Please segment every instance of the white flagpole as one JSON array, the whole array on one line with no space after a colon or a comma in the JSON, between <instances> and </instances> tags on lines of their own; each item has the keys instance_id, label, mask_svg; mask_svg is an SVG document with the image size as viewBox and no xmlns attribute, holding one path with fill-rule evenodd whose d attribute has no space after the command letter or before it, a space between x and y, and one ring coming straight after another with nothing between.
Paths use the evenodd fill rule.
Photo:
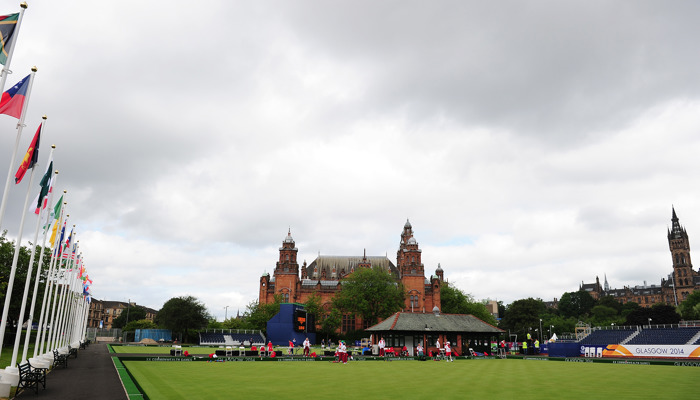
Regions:
<instances>
[{"instance_id":1,"label":"white flagpole","mask_svg":"<svg viewBox=\"0 0 700 400\"><path fill-rule=\"evenodd\" d=\"M32 67L32 71L28 85L27 91L19 120L17 126L17 134L15 144L12 155L10 159L10 164L3 194L2 200L0 204L0 230L2 227L2 223L6 207L8 193L9 193L10 182L12 178L12 170L16 160L17 152L23 127L27 109L29 104L29 99L33 83L34 76L37 71L37 67Z\"/></svg>"},{"instance_id":2,"label":"white flagpole","mask_svg":"<svg viewBox=\"0 0 700 400\"><path fill-rule=\"evenodd\" d=\"M12 361L11 365L14 366L17 360L22 333L22 327L25 315L27 300L32 279L32 274L33 270L39 231L41 224L41 217L39 214L36 219L35 232L33 239L31 242L31 247L29 264L27 268L27 272L20 310L16 331L15 341L14 343ZM47 167L47 171L52 162L53 154L55 147L52 147L49 157ZM32 317L30 313L27 331L31 333L31 321ZM25 358L20 359L20 363L24 363ZM25 204L25 215L27 212L27 205ZM39 265L37 269L40 270L41 266Z\"/></svg>"},{"instance_id":3,"label":"white flagpole","mask_svg":"<svg viewBox=\"0 0 700 400\"><path fill-rule=\"evenodd\" d=\"M39 354L43 354L44 337L48 312L47 301L50 301L50 297L52 293L53 286L53 278L55 262L55 257L51 257L49 270L47 276L45 288L40 315L39 329L37 333L35 344L34 354L35 358ZM60 214L55 222L57 231L56 238L54 238L54 242L61 239L58 230L62 224L63 214L65 208L62 204ZM52 255L56 244L52 242L51 251ZM66 191L64 190L64 196L61 201L65 200Z\"/></svg>"},{"instance_id":4,"label":"white flagpole","mask_svg":"<svg viewBox=\"0 0 700 400\"><path fill-rule=\"evenodd\" d=\"M60 303L58 309L57 322L57 327L54 331L55 343L55 347L58 348L63 347L63 340L65 337L65 333L64 329L67 316L66 310L67 311L70 299L72 287L71 285L73 272L69 270L69 259L67 259L65 265L63 273L64 281L61 293ZM70 236L69 247L73 244L74 238L73 234L75 233L75 226L74 224ZM59 336L63 334L63 337Z\"/></svg>"},{"instance_id":5,"label":"white flagpole","mask_svg":"<svg viewBox=\"0 0 700 400\"><path fill-rule=\"evenodd\" d=\"M19 33L21 22L23 18L24 11L27 7L26 1L20 4L21 9L18 18L12 37L8 46L10 50L7 57L5 64L0 72L0 92L4 92L4 89L7 77L11 73L10 68L11 61L14 51L16 39Z\"/></svg>"},{"instance_id":6,"label":"white flagpole","mask_svg":"<svg viewBox=\"0 0 700 400\"><path fill-rule=\"evenodd\" d=\"M42 271L44 250L48 233L48 226L44 232L41 246L39 248L39 261L38 261L33 293L28 318L31 324L33 320L36 302L37 294L39 290L39 283ZM24 346L21 360L26 360L27 358L28 348L31 335L31 327L28 327L26 332ZM52 202L53 198L53 191L47 195L49 198L45 211L47 216L47 222L49 219L49 206ZM49 184L53 186L56 182L58 171L55 171L54 180ZM42 208L38 217L38 221L41 221L41 214L45 210ZM52 154L55 149L55 145L52 145ZM36 347L33 356L36 357ZM49 162L53 161L50 155ZM37 329L37 339L39 330Z\"/></svg>"},{"instance_id":7,"label":"white flagpole","mask_svg":"<svg viewBox=\"0 0 700 400\"><path fill-rule=\"evenodd\" d=\"M54 311L53 320L51 324L51 334L50 336L51 350L59 348L58 344L60 327L62 314L62 310L66 294L67 278L67 271L65 268L61 269L59 259L59 270L56 272L60 274L60 277L57 276L57 284L61 287L57 287L55 295ZM60 286L58 282L58 281L60 279Z\"/></svg>"},{"instance_id":8,"label":"white flagpole","mask_svg":"<svg viewBox=\"0 0 700 400\"><path fill-rule=\"evenodd\" d=\"M14 252L13 260L4 303L2 320L0 323L0 352L2 348L7 323L7 319L15 275L16 273L23 232L26 213L23 211ZM26 210L28 205L33 178L36 169L34 166L30 174L29 183L25 200L24 206L22 210ZM11 373L16 373L17 369L15 365L16 361L16 354L14 354L10 365L5 370ZM17 321L17 323L21 328L22 321Z\"/></svg>"},{"instance_id":9,"label":"white flagpole","mask_svg":"<svg viewBox=\"0 0 700 400\"><path fill-rule=\"evenodd\" d=\"M55 343L55 332L57 328L57 307L60 300L58 296L59 290L62 290L62 286L59 286L59 279L63 278L63 274L61 270L61 260L62 252L59 252L54 259L54 265L58 264L58 266L55 270L55 277L53 278L56 282L53 286L55 285L53 303L49 325L51 328L50 334L48 337L46 348L52 350L56 348ZM62 237L57 237L58 242L57 246L62 245ZM70 215L66 214L66 222ZM43 334L46 335L47 331Z\"/></svg>"}]
</instances>

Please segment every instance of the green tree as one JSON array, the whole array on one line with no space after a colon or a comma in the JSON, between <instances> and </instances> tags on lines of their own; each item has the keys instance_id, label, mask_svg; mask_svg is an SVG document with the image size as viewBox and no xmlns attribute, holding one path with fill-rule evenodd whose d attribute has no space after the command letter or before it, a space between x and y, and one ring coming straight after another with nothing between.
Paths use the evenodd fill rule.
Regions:
<instances>
[{"instance_id":1,"label":"green tree","mask_svg":"<svg viewBox=\"0 0 700 400\"><path fill-rule=\"evenodd\" d=\"M156 329L159 327L155 323L146 319L137 320L131 321L121 329L125 332L133 332L137 329Z\"/></svg>"},{"instance_id":2,"label":"green tree","mask_svg":"<svg viewBox=\"0 0 700 400\"><path fill-rule=\"evenodd\" d=\"M582 319L589 315L592 309L595 305L595 301L588 292L584 290L580 290L576 292L567 292L562 295L559 301L558 308L562 316L567 317L572 317Z\"/></svg>"},{"instance_id":3,"label":"green tree","mask_svg":"<svg viewBox=\"0 0 700 400\"><path fill-rule=\"evenodd\" d=\"M267 322L280 311L281 296L275 295L273 303L267 304L261 304L256 300L248 304L244 317L243 328L237 328L240 329L257 329L266 332Z\"/></svg>"},{"instance_id":4,"label":"green tree","mask_svg":"<svg viewBox=\"0 0 700 400\"><path fill-rule=\"evenodd\" d=\"M29 246L21 246L19 250L18 258L10 301L8 316L8 321L11 325L20 313L21 306L24 288L27 275L32 245L30 242ZM15 242L9 241L6 237L7 231L3 231L0 237L0 303L4 303L6 294L15 250ZM39 289L37 293L37 297L36 304L41 305L43 299L44 289L47 273L51 258L51 252L49 248L45 248L40 275ZM30 308L34 289L34 281L39 263L40 253L39 246L36 246L36 253L34 259L31 277L31 283L25 307L25 319ZM38 322L40 312L35 312L33 318L33 322Z\"/></svg>"},{"instance_id":5,"label":"green tree","mask_svg":"<svg viewBox=\"0 0 700 400\"><path fill-rule=\"evenodd\" d=\"M394 279L392 275L380 266L370 268L359 268L343 280L342 289L332 300L333 308L337 308L342 312L361 316L363 320L373 323L403 309L405 298L403 286Z\"/></svg>"},{"instance_id":6,"label":"green tree","mask_svg":"<svg viewBox=\"0 0 700 400\"><path fill-rule=\"evenodd\" d=\"M627 318L629 314L641 308L639 304L635 302L628 302L624 304L623 303L620 313L621 317L626 318Z\"/></svg>"},{"instance_id":7,"label":"green tree","mask_svg":"<svg viewBox=\"0 0 700 400\"><path fill-rule=\"evenodd\" d=\"M205 328L210 317L206 309L205 305L193 296L181 296L172 298L166 302L156 316L155 321L157 325L169 329L175 333L183 333L183 341L189 342L189 331L193 329Z\"/></svg>"},{"instance_id":8,"label":"green tree","mask_svg":"<svg viewBox=\"0 0 700 400\"><path fill-rule=\"evenodd\" d=\"M698 290L689 295L683 302L679 305L678 310L684 320L700 320L700 290Z\"/></svg>"},{"instance_id":9,"label":"green tree","mask_svg":"<svg viewBox=\"0 0 700 400\"><path fill-rule=\"evenodd\" d=\"M507 307L504 315L499 324L499 328L509 331L522 337L528 332L533 333L535 329L539 329L540 323L540 319L545 315L546 311L546 307L543 301L539 299L528 298L514 301Z\"/></svg>"},{"instance_id":10,"label":"green tree","mask_svg":"<svg viewBox=\"0 0 700 400\"><path fill-rule=\"evenodd\" d=\"M495 317L491 314L483 303L476 302L471 295L464 292L447 282L443 282L440 291L441 304L443 313L454 314L470 314L490 324L495 325L497 324Z\"/></svg>"},{"instance_id":11,"label":"green tree","mask_svg":"<svg viewBox=\"0 0 700 400\"><path fill-rule=\"evenodd\" d=\"M329 314L323 316L322 321L320 325L320 333L328 339L337 339L336 334L337 329L341 326L342 316L341 312L338 309L332 308Z\"/></svg>"},{"instance_id":12,"label":"green tree","mask_svg":"<svg viewBox=\"0 0 700 400\"><path fill-rule=\"evenodd\" d=\"M597 302L597 305L600 305L608 307L614 309L618 315L620 314L623 308L623 304L621 303L612 296L608 295L609 296L604 296L600 298Z\"/></svg>"},{"instance_id":13,"label":"green tree","mask_svg":"<svg viewBox=\"0 0 700 400\"><path fill-rule=\"evenodd\" d=\"M679 322L681 316L677 312L675 307L664 304L657 304L649 308L645 308L641 307L629 313L627 316L625 324L628 325L645 325L649 324L653 325L660 324L675 324Z\"/></svg>"},{"instance_id":14,"label":"green tree","mask_svg":"<svg viewBox=\"0 0 700 400\"><path fill-rule=\"evenodd\" d=\"M133 305L122 311L120 315L114 320L112 326L115 328L123 328L129 322L133 321L142 320L146 318L147 313L145 308L137 305Z\"/></svg>"},{"instance_id":15,"label":"green tree","mask_svg":"<svg viewBox=\"0 0 700 400\"><path fill-rule=\"evenodd\" d=\"M620 317L617 311L613 308L607 306L601 305L596 305L591 311L591 319L590 321L592 325L599 325L597 326L609 325L612 323L619 324L624 322L624 318Z\"/></svg>"}]
</instances>

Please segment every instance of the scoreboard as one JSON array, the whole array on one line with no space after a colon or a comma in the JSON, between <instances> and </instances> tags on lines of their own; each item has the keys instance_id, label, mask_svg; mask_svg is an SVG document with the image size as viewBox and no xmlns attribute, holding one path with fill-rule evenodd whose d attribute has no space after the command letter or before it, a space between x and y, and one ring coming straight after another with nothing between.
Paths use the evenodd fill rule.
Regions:
<instances>
[{"instance_id":1,"label":"scoreboard","mask_svg":"<svg viewBox=\"0 0 700 400\"><path fill-rule=\"evenodd\" d=\"M299 332L315 333L315 322L312 314L308 314L304 309L295 309L293 315L294 331Z\"/></svg>"}]
</instances>

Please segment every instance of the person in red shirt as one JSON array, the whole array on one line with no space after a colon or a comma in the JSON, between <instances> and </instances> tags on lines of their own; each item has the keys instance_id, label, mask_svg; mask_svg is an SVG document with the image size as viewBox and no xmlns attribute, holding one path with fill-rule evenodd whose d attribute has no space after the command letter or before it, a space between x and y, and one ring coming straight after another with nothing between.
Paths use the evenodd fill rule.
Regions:
<instances>
[{"instance_id":1,"label":"person in red shirt","mask_svg":"<svg viewBox=\"0 0 700 400\"><path fill-rule=\"evenodd\" d=\"M289 342L288 353L288 355L293 355L294 344L291 339Z\"/></svg>"},{"instance_id":2,"label":"person in red shirt","mask_svg":"<svg viewBox=\"0 0 700 400\"><path fill-rule=\"evenodd\" d=\"M270 340L268 343L268 355L272 355L271 354L273 350L273 345Z\"/></svg>"}]
</instances>

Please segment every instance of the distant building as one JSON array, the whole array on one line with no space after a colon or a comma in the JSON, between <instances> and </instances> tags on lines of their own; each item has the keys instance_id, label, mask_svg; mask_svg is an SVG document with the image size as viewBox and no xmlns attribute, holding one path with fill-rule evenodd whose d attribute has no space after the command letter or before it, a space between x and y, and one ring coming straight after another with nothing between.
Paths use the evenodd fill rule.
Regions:
<instances>
[{"instance_id":1,"label":"distant building","mask_svg":"<svg viewBox=\"0 0 700 400\"><path fill-rule=\"evenodd\" d=\"M693 292L700 289L700 272L694 271L691 261L688 235L684 227L680 225L679 220L673 207L672 212L672 225L667 234L672 260L672 273L668 275L666 279L662 278L660 284L647 285L646 283L632 287L626 286L620 289L610 289L606 276L602 285L597 276L595 283L581 284L579 289L587 291L595 300L605 296L612 296L621 303L634 302L645 308L660 303L675 306L682 302Z\"/></svg>"},{"instance_id":2,"label":"distant building","mask_svg":"<svg viewBox=\"0 0 700 400\"><path fill-rule=\"evenodd\" d=\"M385 256L359 256L318 256L308 267L305 261L300 269L297 259L298 250L289 231L279 250L279 258L272 276L267 272L260 278L259 295L259 304L268 304L274 302L274 295L280 295L284 303L306 303L311 296L315 294L321 297L321 303L325 310L329 311L332 297L342 289L341 280L359 268L368 268L378 266L388 271L397 281L402 283L406 291L406 298L404 312L431 313L435 306L440 307L440 288L443 281L443 271L439 264L433 276L426 277L421 259L422 251L413 235L412 227L408 219L401 234L396 265ZM346 315L342 318L341 332L363 329L375 324L377 321L366 321Z\"/></svg>"},{"instance_id":3,"label":"distant building","mask_svg":"<svg viewBox=\"0 0 700 400\"><path fill-rule=\"evenodd\" d=\"M112 329L113 320L121 315L122 312L126 312L131 307L138 306L135 302L127 303L129 302L114 301L98 300L93 298L91 302L88 317L87 327L94 328ZM150 308L141 306L146 310L146 319L153 322L158 311Z\"/></svg>"}]
</instances>

